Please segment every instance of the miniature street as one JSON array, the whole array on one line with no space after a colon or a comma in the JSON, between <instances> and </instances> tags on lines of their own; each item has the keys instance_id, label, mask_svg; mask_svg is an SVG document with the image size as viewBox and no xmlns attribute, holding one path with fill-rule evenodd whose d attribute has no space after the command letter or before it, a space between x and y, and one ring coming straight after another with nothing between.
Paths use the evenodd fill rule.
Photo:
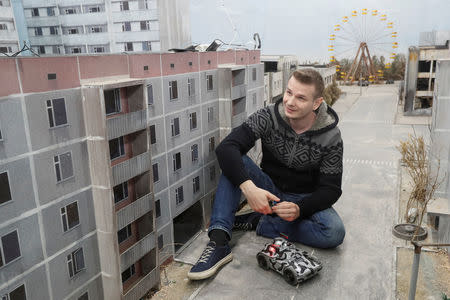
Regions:
<instances>
[{"instance_id":1,"label":"miniature street","mask_svg":"<svg viewBox=\"0 0 450 300\"><path fill-rule=\"evenodd\" d=\"M342 96L333 107L338 112L340 119L339 124L344 142L344 159L343 194L335 207L346 225L346 237L344 243L336 249L328 250L317 250L298 244L299 247L313 253L323 264L323 268L319 275L295 287L291 286L278 274L272 271L264 271L257 264L256 253L262 249L269 239L256 236L254 232L236 232L232 241L234 259L214 277L203 282L188 299L395 299L396 279L395 271L396 261L396 246L401 243L392 235L391 230L398 218L399 178L399 154L395 147L400 139L404 139L410 133L429 135L427 125L403 125L395 123L398 103L398 84L363 87L360 97L360 86L341 87L346 94ZM207 242L206 233L202 233L192 244L176 257L176 261L192 264L197 260Z\"/></svg>"}]
</instances>

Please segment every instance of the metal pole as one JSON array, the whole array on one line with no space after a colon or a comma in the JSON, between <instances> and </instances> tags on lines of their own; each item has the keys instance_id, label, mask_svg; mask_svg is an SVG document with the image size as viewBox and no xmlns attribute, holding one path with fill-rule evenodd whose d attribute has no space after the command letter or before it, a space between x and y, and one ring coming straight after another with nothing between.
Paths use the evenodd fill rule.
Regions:
<instances>
[{"instance_id":1,"label":"metal pole","mask_svg":"<svg viewBox=\"0 0 450 300\"><path fill-rule=\"evenodd\" d=\"M415 300L415 298L417 283L419 267L421 251L421 246L419 246L414 243L414 257L411 274L410 284L408 300Z\"/></svg>"}]
</instances>

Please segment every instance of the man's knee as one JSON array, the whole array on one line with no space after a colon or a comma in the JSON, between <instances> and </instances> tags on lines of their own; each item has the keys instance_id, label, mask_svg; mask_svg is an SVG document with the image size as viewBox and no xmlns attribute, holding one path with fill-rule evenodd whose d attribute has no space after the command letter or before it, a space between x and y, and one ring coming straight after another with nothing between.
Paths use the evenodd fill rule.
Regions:
<instances>
[{"instance_id":1,"label":"man's knee","mask_svg":"<svg viewBox=\"0 0 450 300\"><path fill-rule=\"evenodd\" d=\"M338 223L331 227L329 228L326 233L326 240L327 240L324 246L326 246L323 248L334 248L342 244L344 240L345 236L345 228L343 224L342 223Z\"/></svg>"}]
</instances>

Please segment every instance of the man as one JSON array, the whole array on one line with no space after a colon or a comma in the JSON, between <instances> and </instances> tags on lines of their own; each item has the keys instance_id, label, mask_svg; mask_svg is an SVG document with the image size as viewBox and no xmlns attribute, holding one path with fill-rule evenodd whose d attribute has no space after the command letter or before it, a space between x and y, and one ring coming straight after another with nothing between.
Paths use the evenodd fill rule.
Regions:
<instances>
[{"instance_id":1,"label":"man","mask_svg":"<svg viewBox=\"0 0 450 300\"><path fill-rule=\"evenodd\" d=\"M188 273L188 277L193 280L205 279L215 274L220 267L233 259L228 242L231 238L233 228L255 229L258 235L273 238L283 233L292 241L320 248L332 248L342 244L345 234L344 226L339 216L331 206L337 201L341 194L343 145L338 125L338 116L323 100L324 83L320 74L312 69L303 69L294 72L291 76L282 100L258 111L250 116L242 125L234 129L217 147L216 152L222 172L216 193L209 230L210 241L197 262ZM261 138L263 156L260 168L245 155L254 145ZM242 192L254 212L235 217L235 213L239 205Z\"/></svg>"}]
</instances>

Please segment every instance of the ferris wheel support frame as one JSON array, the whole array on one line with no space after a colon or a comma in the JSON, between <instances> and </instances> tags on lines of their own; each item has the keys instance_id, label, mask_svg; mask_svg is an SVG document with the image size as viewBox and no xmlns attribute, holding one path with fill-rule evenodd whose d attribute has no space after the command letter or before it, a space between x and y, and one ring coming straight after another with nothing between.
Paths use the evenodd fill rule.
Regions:
<instances>
[{"instance_id":1,"label":"ferris wheel support frame","mask_svg":"<svg viewBox=\"0 0 450 300\"><path fill-rule=\"evenodd\" d=\"M353 61L349 71L346 75L344 82L345 84L349 80L350 75L351 77L350 83L351 82L355 81L355 77L358 73L361 74L361 64L364 63L368 72L368 77L372 76L377 82L378 78L375 69L367 44L365 42L361 42L358 48L357 53Z\"/></svg>"}]
</instances>

